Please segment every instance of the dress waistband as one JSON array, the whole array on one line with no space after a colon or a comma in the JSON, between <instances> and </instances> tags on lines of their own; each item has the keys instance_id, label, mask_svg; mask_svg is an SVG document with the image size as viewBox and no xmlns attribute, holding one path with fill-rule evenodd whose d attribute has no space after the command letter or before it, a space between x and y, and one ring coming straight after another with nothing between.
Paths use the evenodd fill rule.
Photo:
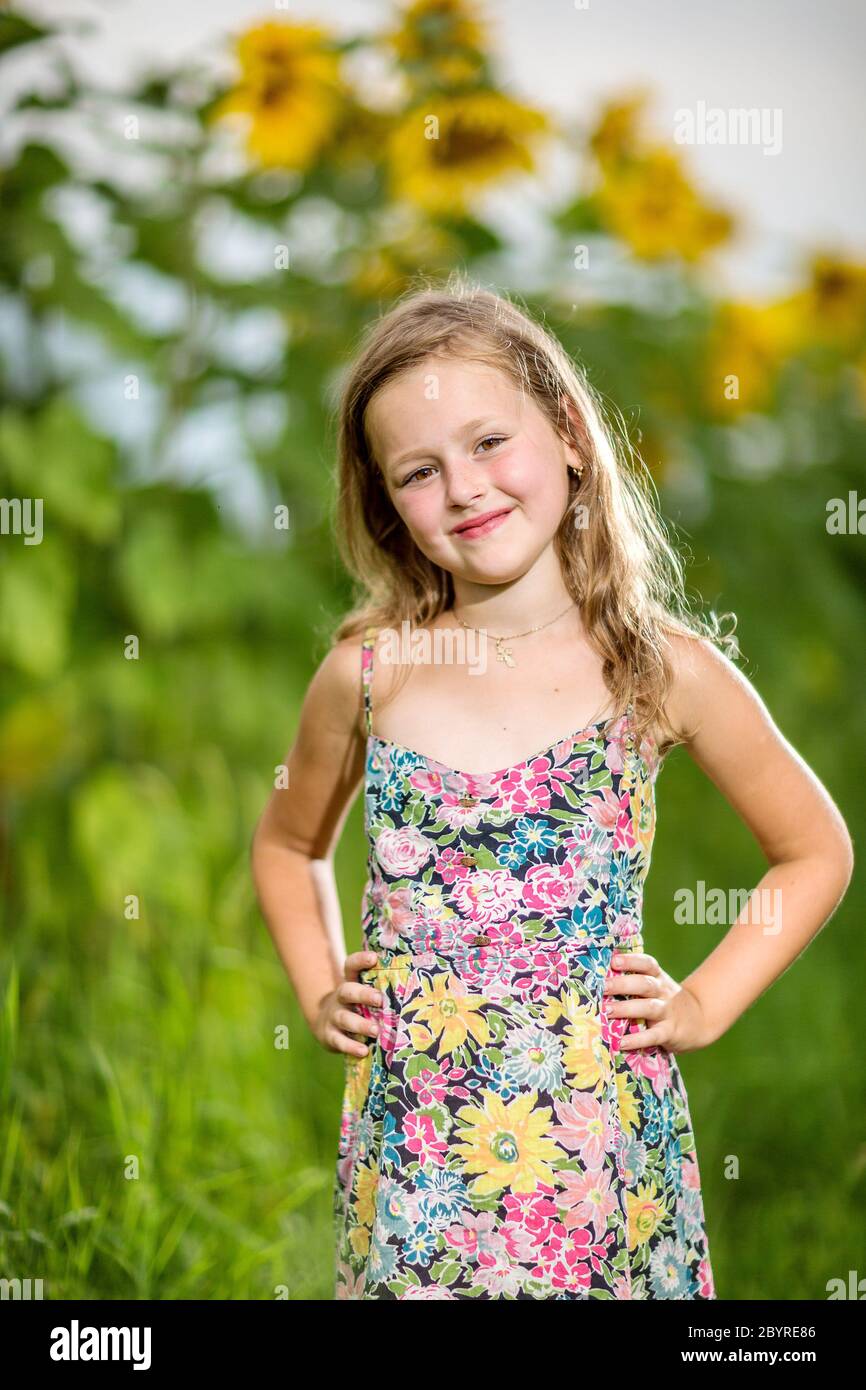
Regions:
<instances>
[{"instance_id":1,"label":"dress waistband","mask_svg":"<svg viewBox=\"0 0 866 1390\"><path fill-rule=\"evenodd\" d=\"M569 957L605 950L626 952L645 949L640 933L626 935L610 932L588 933L516 942L510 939L499 940L483 932L461 938L445 940L434 931L408 933L386 949L365 942L363 949L375 951L382 967L411 969L419 966L435 964L439 960L449 963L479 967L504 959L524 956L529 964L540 955L555 955Z\"/></svg>"}]
</instances>

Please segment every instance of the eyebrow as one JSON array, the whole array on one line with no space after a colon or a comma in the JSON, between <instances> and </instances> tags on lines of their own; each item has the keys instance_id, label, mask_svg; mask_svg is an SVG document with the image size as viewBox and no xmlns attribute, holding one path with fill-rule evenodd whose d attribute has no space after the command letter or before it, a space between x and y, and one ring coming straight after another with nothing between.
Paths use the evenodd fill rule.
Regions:
<instances>
[{"instance_id":1,"label":"eyebrow","mask_svg":"<svg viewBox=\"0 0 866 1390\"><path fill-rule=\"evenodd\" d=\"M469 434L497 417L490 415L486 415L467 422L455 431L454 438L458 438ZM394 470L404 463L414 459L429 456L432 451L421 448L411 450L397 458L389 465L390 469Z\"/></svg>"}]
</instances>

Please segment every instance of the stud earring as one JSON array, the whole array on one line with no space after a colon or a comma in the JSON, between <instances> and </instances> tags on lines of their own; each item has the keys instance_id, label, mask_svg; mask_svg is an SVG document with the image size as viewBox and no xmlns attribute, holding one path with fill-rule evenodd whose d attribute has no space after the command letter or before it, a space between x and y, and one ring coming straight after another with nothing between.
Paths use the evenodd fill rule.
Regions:
<instances>
[{"instance_id":1,"label":"stud earring","mask_svg":"<svg viewBox=\"0 0 866 1390\"><path fill-rule=\"evenodd\" d=\"M568 465L568 471L579 479L582 478L584 470L583 466L577 468L572 465Z\"/></svg>"}]
</instances>

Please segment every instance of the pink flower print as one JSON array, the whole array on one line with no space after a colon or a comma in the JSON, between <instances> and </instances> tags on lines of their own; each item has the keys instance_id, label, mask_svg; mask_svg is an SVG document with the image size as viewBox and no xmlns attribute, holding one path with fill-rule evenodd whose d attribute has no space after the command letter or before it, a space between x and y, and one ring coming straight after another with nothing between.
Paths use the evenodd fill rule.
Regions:
<instances>
[{"instance_id":1,"label":"pink flower print","mask_svg":"<svg viewBox=\"0 0 866 1390\"><path fill-rule=\"evenodd\" d=\"M634 847L636 843L635 832L635 822L630 793L625 791L619 799L620 808L615 827L614 844L614 850L626 850Z\"/></svg>"},{"instance_id":2,"label":"pink flower print","mask_svg":"<svg viewBox=\"0 0 866 1390\"><path fill-rule=\"evenodd\" d=\"M586 804L586 813L596 826L607 831L613 830L616 826L621 812L621 802L610 788L604 788L589 798Z\"/></svg>"},{"instance_id":3,"label":"pink flower print","mask_svg":"<svg viewBox=\"0 0 866 1390\"><path fill-rule=\"evenodd\" d=\"M455 883L451 897L457 912L479 926L485 927L504 920L520 906L522 884L505 869L475 869L471 875Z\"/></svg>"},{"instance_id":4,"label":"pink flower print","mask_svg":"<svg viewBox=\"0 0 866 1390\"><path fill-rule=\"evenodd\" d=\"M533 1278L548 1278L555 1288L585 1290L591 1286L591 1270L588 1262L591 1256L590 1231L585 1228L575 1228L569 1231L560 1223L556 1223L540 1255L540 1262L532 1271Z\"/></svg>"},{"instance_id":5,"label":"pink flower print","mask_svg":"<svg viewBox=\"0 0 866 1390\"><path fill-rule=\"evenodd\" d=\"M451 845L443 849L437 856L434 867L437 875L441 877L443 883L450 884L474 871L473 867L463 863L464 852L461 848Z\"/></svg>"},{"instance_id":6,"label":"pink flower print","mask_svg":"<svg viewBox=\"0 0 866 1390\"><path fill-rule=\"evenodd\" d=\"M432 1164L444 1166L448 1147L446 1139L438 1137L431 1117L416 1112L407 1114L404 1119L403 1126L406 1137L406 1149L417 1158L423 1167Z\"/></svg>"},{"instance_id":7,"label":"pink flower print","mask_svg":"<svg viewBox=\"0 0 866 1390\"><path fill-rule=\"evenodd\" d=\"M380 899L379 910L379 935L383 949L390 949L398 945L403 935L414 920L411 904L412 893L410 887L403 887L389 890L379 895Z\"/></svg>"},{"instance_id":8,"label":"pink flower print","mask_svg":"<svg viewBox=\"0 0 866 1390\"><path fill-rule=\"evenodd\" d=\"M698 1273L698 1280L700 1289L701 1297L708 1298L715 1298L715 1289L713 1276L709 1260L705 1258L700 1261Z\"/></svg>"},{"instance_id":9,"label":"pink flower print","mask_svg":"<svg viewBox=\"0 0 866 1390\"><path fill-rule=\"evenodd\" d=\"M496 1227L496 1212L483 1211L481 1212L466 1212L459 1224L454 1224L444 1232L446 1242L455 1249L461 1251L471 1258L477 1258L480 1252L488 1248L499 1239Z\"/></svg>"},{"instance_id":10,"label":"pink flower print","mask_svg":"<svg viewBox=\"0 0 866 1390\"><path fill-rule=\"evenodd\" d=\"M489 932L491 943L491 949L501 953L513 953L523 948L525 944L522 932L515 924L509 921L490 926Z\"/></svg>"},{"instance_id":11,"label":"pink flower print","mask_svg":"<svg viewBox=\"0 0 866 1390\"><path fill-rule=\"evenodd\" d=\"M408 778L410 786L432 799L440 798L443 794L446 786L446 779L429 761L424 764L413 768Z\"/></svg>"},{"instance_id":12,"label":"pink flower print","mask_svg":"<svg viewBox=\"0 0 866 1390\"><path fill-rule=\"evenodd\" d=\"M553 1222L557 1219L557 1208L554 1199L556 1188L540 1182L535 1193L521 1193L507 1192L504 1196L504 1205L507 1213L506 1222L510 1241L514 1242L516 1229L520 1228L531 1237L533 1245L544 1243L547 1239Z\"/></svg>"},{"instance_id":13,"label":"pink flower print","mask_svg":"<svg viewBox=\"0 0 866 1390\"><path fill-rule=\"evenodd\" d=\"M575 1092L569 1101L555 1101L555 1110L559 1123L548 1128L548 1134L570 1152L578 1154L585 1168L593 1172L603 1166L605 1155L610 1149L612 1135L608 1100L601 1101L592 1094L585 1092Z\"/></svg>"},{"instance_id":14,"label":"pink flower print","mask_svg":"<svg viewBox=\"0 0 866 1390\"><path fill-rule=\"evenodd\" d=\"M465 1068L450 1066L444 1061L438 1068L425 1066L421 1071L410 1078L409 1087L414 1094L419 1107L428 1107L435 1104L444 1104L449 1094L456 1097L467 1098L473 1093L460 1083L467 1072Z\"/></svg>"},{"instance_id":15,"label":"pink flower print","mask_svg":"<svg viewBox=\"0 0 866 1390\"><path fill-rule=\"evenodd\" d=\"M510 811L516 814L549 810L551 803L551 791L549 783L550 761L548 757L541 757L522 767L516 767L495 777L497 799L507 802Z\"/></svg>"},{"instance_id":16,"label":"pink flower print","mask_svg":"<svg viewBox=\"0 0 866 1390\"><path fill-rule=\"evenodd\" d=\"M338 1281L335 1294L335 1300L362 1300L366 1279L364 1270L355 1278L350 1265L342 1260L337 1261L337 1271Z\"/></svg>"},{"instance_id":17,"label":"pink flower print","mask_svg":"<svg viewBox=\"0 0 866 1390\"><path fill-rule=\"evenodd\" d=\"M605 764L612 773L617 774L622 773L625 767L624 756L624 744L627 733L628 720L626 716L622 716L612 728L605 749Z\"/></svg>"},{"instance_id":18,"label":"pink flower print","mask_svg":"<svg viewBox=\"0 0 866 1390\"><path fill-rule=\"evenodd\" d=\"M693 1155L685 1154L682 1160L681 1174L683 1187L693 1189L700 1193L701 1189L699 1166Z\"/></svg>"},{"instance_id":19,"label":"pink flower print","mask_svg":"<svg viewBox=\"0 0 866 1390\"><path fill-rule=\"evenodd\" d=\"M377 1018L379 1025L378 1041L380 1045L386 1065L391 1066L398 1035L399 1016L397 1012L384 1006L372 1013L368 1012L367 1006L359 1005L359 1009L365 1016Z\"/></svg>"},{"instance_id":20,"label":"pink flower print","mask_svg":"<svg viewBox=\"0 0 866 1390\"><path fill-rule=\"evenodd\" d=\"M501 1243L498 1249L483 1252L479 1257L473 1280L487 1291L489 1298L514 1298L520 1291L523 1280L522 1273L508 1256Z\"/></svg>"},{"instance_id":21,"label":"pink flower print","mask_svg":"<svg viewBox=\"0 0 866 1390\"><path fill-rule=\"evenodd\" d=\"M465 793L446 792L440 799L438 809L438 818L443 821L452 829L461 829L467 827L474 829L483 818L485 814L485 807L477 801L471 807L462 804Z\"/></svg>"},{"instance_id":22,"label":"pink flower print","mask_svg":"<svg viewBox=\"0 0 866 1390\"><path fill-rule=\"evenodd\" d=\"M560 865L548 863L537 864L527 871L523 885L523 899L527 909L550 915L566 913L573 907L579 895L580 873L572 860Z\"/></svg>"},{"instance_id":23,"label":"pink flower print","mask_svg":"<svg viewBox=\"0 0 866 1390\"><path fill-rule=\"evenodd\" d=\"M536 950L529 946L514 959L515 971L531 971L530 977L524 982L524 992L530 990L534 998L541 999L556 992L570 975L570 966L563 952L540 945Z\"/></svg>"},{"instance_id":24,"label":"pink flower print","mask_svg":"<svg viewBox=\"0 0 866 1390\"><path fill-rule=\"evenodd\" d=\"M457 1295L447 1286L433 1283L428 1285L409 1285L400 1296L400 1301L456 1301Z\"/></svg>"},{"instance_id":25,"label":"pink flower print","mask_svg":"<svg viewBox=\"0 0 866 1390\"><path fill-rule=\"evenodd\" d=\"M387 828L379 832L375 839L374 846L376 857L386 873L396 877L408 877L417 874L434 853L434 843L413 826L402 826L396 829Z\"/></svg>"},{"instance_id":26,"label":"pink flower print","mask_svg":"<svg viewBox=\"0 0 866 1390\"><path fill-rule=\"evenodd\" d=\"M536 1260L538 1247L544 1243L552 1221L547 1219L542 1228L530 1227L518 1221L505 1221L500 1230L505 1239L507 1256L516 1264L523 1265L530 1264Z\"/></svg>"},{"instance_id":27,"label":"pink flower print","mask_svg":"<svg viewBox=\"0 0 866 1390\"><path fill-rule=\"evenodd\" d=\"M559 1205L564 1213L562 1220L567 1230L592 1224L596 1242L601 1240L607 1228L609 1218L618 1206L617 1194L611 1189L611 1171L600 1168L580 1173L568 1171L563 1173L563 1189L559 1197Z\"/></svg>"}]
</instances>

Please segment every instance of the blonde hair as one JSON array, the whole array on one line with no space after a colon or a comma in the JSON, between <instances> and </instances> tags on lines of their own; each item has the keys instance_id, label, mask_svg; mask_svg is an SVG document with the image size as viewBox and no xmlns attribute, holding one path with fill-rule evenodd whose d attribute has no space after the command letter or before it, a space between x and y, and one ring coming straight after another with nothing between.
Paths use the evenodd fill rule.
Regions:
<instances>
[{"instance_id":1,"label":"blonde hair","mask_svg":"<svg viewBox=\"0 0 866 1390\"><path fill-rule=\"evenodd\" d=\"M635 732L642 739L654 724L663 734L657 745L665 752L682 741L662 708L674 674L665 650L667 633L704 638L739 656L734 635L722 635L715 612L706 620L688 612L681 561L656 506L653 479L630 445L619 411L608 420L603 401L554 335L506 297L481 287L460 272L452 272L444 286L410 287L389 311L367 326L340 392L337 427L338 447L336 522L337 547L348 572L360 586L353 608L340 621L331 640L336 643L370 626L396 628L406 619L412 626L428 624L454 604L453 576L421 553L391 502L365 428L365 415L373 395L395 376L432 356L451 355L497 368L522 392L527 391L554 428L574 443L584 466L581 478L569 471L569 501L554 540L566 587L579 608L589 638L603 660L603 678L621 710L632 701ZM571 402L574 423L563 407Z\"/></svg>"}]
</instances>

